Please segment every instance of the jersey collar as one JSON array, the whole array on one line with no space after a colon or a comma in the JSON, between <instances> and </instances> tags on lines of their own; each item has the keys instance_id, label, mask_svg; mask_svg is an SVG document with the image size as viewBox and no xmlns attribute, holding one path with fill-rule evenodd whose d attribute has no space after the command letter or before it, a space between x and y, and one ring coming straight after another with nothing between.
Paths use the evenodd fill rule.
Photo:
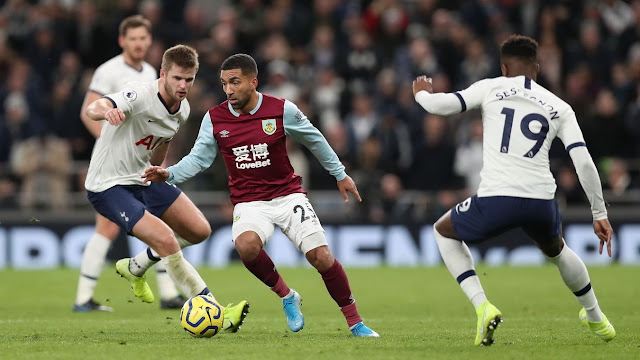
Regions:
<instances>
[{"instance_id":1,"label":"jersey collar","mask_svg":"<svg viewBox=\"0 0 640 360\"><path fill-rule=\"evenodd\" d=\"M250 111L250 114L253 115L258 111L261 106L262 100L263 100L263 96L259 91L258 93L259 99L255 108ZM236 117L239 117L241 114L234 110L231 105L232 104L228 103L228 108L231 113Z\"/></svg>"}]
</instances>

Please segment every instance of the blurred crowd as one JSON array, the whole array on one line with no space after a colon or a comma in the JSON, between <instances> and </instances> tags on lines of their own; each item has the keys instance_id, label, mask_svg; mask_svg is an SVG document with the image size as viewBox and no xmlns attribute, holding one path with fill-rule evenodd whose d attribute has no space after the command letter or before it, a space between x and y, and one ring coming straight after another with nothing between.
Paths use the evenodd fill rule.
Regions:
<instances>
[{"instance_id":1,"label":"blurred crowd","mask_svg":"<svg viewBox=\"0 0 640 360\"><path fill-rule=\"evenodd\" d=\"M181 42L195 47L200 55L200 71L189 95L192 117L172 143L167 163L177 162L191 147L206 109L225 100L219 80L219 66L227 56L241 51L252 55L259 64L259 91L292 100L324 134L358 185L365 202L357 208L359 219L376 222L408 221L441 213L477 190L482 162L482 125L479 111L444 118L426 113L413 99L411 81L420 74L431 75L436 93L460 90L483 78L500 76L498 45L511 33L525 34L539 41L540 83L573 105L590 151L600 169L604 187L618 196L638 187L638 158L640 154L640 0L519 0L144 0L0 0L0 205L4 207L64 209L73 206L71 194L84 194L84 176L94 141L79 120L80 107L95 67L121 52L117 41L119 21L132 14L141 14L153 23L153 43L146 60L158 70L164 49ZM568 204L588 204L561 142L552 148L552 165L559 187L559 197ZM306 190L335 190L335 181L305 149L292 142L288 148L296 172L303 176ZM182 186L186 190L226 190L227 175L219 158L212 168Z\"/></svg>"}]
</instances>

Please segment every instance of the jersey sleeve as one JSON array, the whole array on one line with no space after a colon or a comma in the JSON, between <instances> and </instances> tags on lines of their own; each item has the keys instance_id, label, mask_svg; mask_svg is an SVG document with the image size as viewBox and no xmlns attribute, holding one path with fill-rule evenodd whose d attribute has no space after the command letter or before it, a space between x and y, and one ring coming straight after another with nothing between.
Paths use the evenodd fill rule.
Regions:
<instances>
[{"instance_id":1,"label":"jersey sleeve","mask_svg":"<svg viewBox=\"0 0 640 360\"><path fill-rule=\"evenodd\" d=\"M577 119L573 110L568 109L562 117L562 122L558 130L557 136L563 143L567 151L579 146L586 146L583 135L578 123Z\"/></svg>"},{"instance_id":2,"label":"jersey sleeve","mask_svg":"<svg viewBox=\"0 0 640 360\"><path fill-rule=\"evenodd\" d=\"M216 157L218 149L216 140L213 134L213 126L209 111L207 111L203 118L197 138L193 147L188 155L184 157L176 164L167 168L170 174L167 181L172 184L181 183L191 178L202 171L210 167Z\"/></svg>"},{"instance_id":3,"label":"jersey sleeve","mask_svg":"<svg viewBox=\"0 0 640 360\"><path fill-rule=\"evenodd\" d=\"M151 97L151 93L146 89L136 83L130 83L123 89L118 92L106 95L104 97L111 101L115 108L119 108L124 112L127 117L138 113L147 108L147 103L152 100Z\"/></svg>"},{"instance_id":4,"label":"jersey sleeve","mask_svg":"<svg viewBox=\"0 0 640 360\"><path fill-rule=\"evenodd\" d=\"M285 101L283 116L283 122L285 133L308 148L320 162L327 171L339 181L346 177L345 167L340 161L338 157L320 131L315 127L311 123L306 116L296 105L286 99Z\"/></svg>"},{"instance_id":5,"label":"jersey sleeve","mask_svg":"<svg viewBox=\"0 0 640 360\"><path fill-rule=\"evenodd\" d=\"M458 92L448 93L435 93L431 94L426 91L421 91L416 94L415 99L426 111L432 114L441 115L445 116L459 113L481 106L484 98L490 86L490 79L486 79L477 82L473 84L466 89Z\"/></svg>"},{"instance_id":6,"label":"jersey sleeve","mask_svg":"<svg viewBox=\"0 0 640 360\"><path fill-rule=\"evenodd\" d=\"M114 90L111 82L112 76L109 76L108 72L102 65L96 69L94 73L91 81L87 90L95 92L101 95L105 95L110 93Z\"/></svg>"},{"instance_id":7,"label":"jersey sleeve","mask_svg":"<svg viewBox=\"0 0 640 360\"><path fill-rule=\"evenodd\" d=\"M603 198L603 195L601 183L597 169L586 147L584 146L576 146L569 153L574 164L578 178L588 199L591 206L593 220L601 220L607 218L606 204Z\"/></svg>"}]
</instances>

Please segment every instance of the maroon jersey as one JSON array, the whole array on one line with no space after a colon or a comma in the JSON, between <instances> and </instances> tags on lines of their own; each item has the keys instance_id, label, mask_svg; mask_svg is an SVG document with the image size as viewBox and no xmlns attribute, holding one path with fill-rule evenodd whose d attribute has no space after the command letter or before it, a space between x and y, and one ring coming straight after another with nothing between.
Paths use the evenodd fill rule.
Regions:
<instances>
[{"instance_id":1,"label":"maroon jersey","mask_svg":"<svg viewBox=\"0 0 640 360\"><path fill-rule=\"evenodd\" d=\"M301 186L301 177L295 174L286 150L286 137L283 122L283 117L285 100L268 95L263 93L261 104L255 114L241 114L237 116L230 111L228 100L210 109L209 113L213 127L213 134L223 157L229 176L228 182L231 193L230 198L233 204L244 202L270 200L274 198L295 193L306 193Z\"/></svg>"}]
</instances>

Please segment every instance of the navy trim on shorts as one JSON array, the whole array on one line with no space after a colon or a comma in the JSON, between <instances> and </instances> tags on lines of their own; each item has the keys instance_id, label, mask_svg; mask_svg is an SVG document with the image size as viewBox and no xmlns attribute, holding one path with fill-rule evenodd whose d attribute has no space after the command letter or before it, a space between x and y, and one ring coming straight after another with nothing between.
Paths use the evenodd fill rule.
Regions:
<instances>
[{"instance_id":1,"label":"navy trim on shorts","mask_svg":"<svg viewBox=\"0 0 640 360\"><path fill-rule=\"evenodd\" d=\"M461 104L462 109L461 112L465 112L467 108L466 104L464 100L461 95L457 92L454 92L454 96L455 94L458 98Z\"/></svg>"},{"instance_id":2,"label":"navy trim on shorts","mask_svg":"<svg viewBox=\"0 0 640 360\"><path fill-rule=\"evenodd\" d=\"M591 290L591 283L588 283L584 288L574 293L575 296L580 296L584 295Z\"/></svg>"},{"instance_id":3,"label":"navy trim on shorts","mask_svg":"<svg viewBox=\"0 0 640 360\"><path fill-rule=\"evenodd\" d=\"M531 79L527 77L525 77L525 81L524 86L526 89L531 89Z\"/></svg>"},{"instance_id":4,"label":"navy trim on shorts","mask_svg":"<svg viewBox=\"0 0 640 360\"><path fill-rule=\"evenodd\" d=\"M567 145L566 151L568 152L572 149L577 147L584 146L586 147L586 143L584 142L578 142L571 144L568 147Z\"/></svg>"}]
</instances>

